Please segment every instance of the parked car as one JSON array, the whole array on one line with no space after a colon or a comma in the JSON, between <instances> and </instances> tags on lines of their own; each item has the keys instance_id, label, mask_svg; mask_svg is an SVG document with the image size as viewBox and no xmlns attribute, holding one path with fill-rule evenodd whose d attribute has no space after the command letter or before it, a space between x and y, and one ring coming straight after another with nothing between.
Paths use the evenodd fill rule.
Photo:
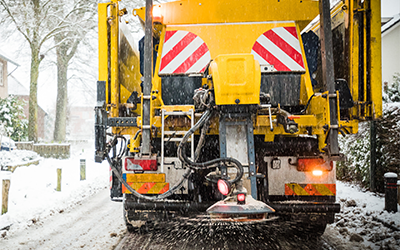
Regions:
<instances>
[{"instance_id":1,"label":"parked car","mask_svg":"<svg viewBox=\"0 0 400 250\"><path fill-rule=\"evenodd\" d=\"M10 138L5 136L0 136L1 145L1 149L0 149L1 151L5 150L3 151L8 151L15 150L16 148L15 142Z\"/></svg>"}]
</instances>

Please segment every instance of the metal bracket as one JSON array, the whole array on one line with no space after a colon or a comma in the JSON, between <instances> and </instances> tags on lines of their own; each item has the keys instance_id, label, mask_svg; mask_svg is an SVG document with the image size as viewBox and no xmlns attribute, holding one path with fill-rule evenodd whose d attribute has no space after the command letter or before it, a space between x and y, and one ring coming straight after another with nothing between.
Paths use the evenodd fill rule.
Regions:
<instances>
[{"instance_id":1,"label":"metal bracket","mask_svg":"<svg viewBox=\"0 0 400 250\"><path fill-rule=\"evenodd\" d=\"M107 121L107 125L111 127L137 127L137 121L136 117L123 117L119 118L108 118Z\"/></svg>"}]
</instances>

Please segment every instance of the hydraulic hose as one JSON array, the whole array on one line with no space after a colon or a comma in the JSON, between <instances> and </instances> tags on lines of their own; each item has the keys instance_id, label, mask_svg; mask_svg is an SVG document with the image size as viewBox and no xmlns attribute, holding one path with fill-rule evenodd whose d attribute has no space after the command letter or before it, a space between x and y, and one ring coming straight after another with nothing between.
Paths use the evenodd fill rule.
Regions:
<instances>
[{"instance_id":1,"label":"hydraulic hose","mask_svg":"<svg viewBox=\"0 0 400 250\"><path fill-rule=\"evenodd\" d=\"M235 183L241 179L243 175L243 167L239 161L233 158L225 157L227 158L219 158L209 161L202 163L197 163L190 160L186 155L186 151L184 145L195 131L207 122L211 118L213 114L210 110L206 110L206 111L195 125L186 133L178 147L178 156L180 160L188 165L188 169L177 184L165 193L153 196L144 195L139 193L130 186L122 177L120 173L115 165L112 161L107 151L105 155L107 160L114 174L121 183L135 196L140 199L151 200L158 200L166 198L170 196L180 189L185 181L190 175L193 170L199 170L212 168L216 167L221 163L227 163L233 165L227 167L234 167L238 169L235 179L231 180L227 180L232 184ZM118 137L115 137L113 141L109 145L113 145Z\"/></svg>"},{"instance_id":2,"label":"hydraulic hose","mask_svg":"<svg viewBox=\"0 0 400 250\"><path fill-rule=\"evenodd\" d=\"M120 173L114 164L109 156L108 151L105 155L108 162L114 174L117 178L132 194L138 198L148 200L158 200L166 198L170 196L175 193L175 192L181 188L185 180L190 176L192 169L190 168L186 171L178 183L173 187L166 192L165 193L153 196L144 195L139 193L130 186L122 177ZM208 120L211 116L211 114L209 110L207 110L196 124L195 127L200 127L199 123L204 124L204 122ZM109 145L113 145L118 137L115 137L113 141ZM140 129L136 134L135 137L139 134ZM189 134L189 132L185 135ZM186 137L189 138L190 136Z\"/></svg>"},{"instance_id":3,"label":"hydraulic hose","mask_svg":"<svg viewBox=\"0 0 400 250\"><path fill-rule=\"evenodd\" d=\"M206 111L202 116L198 122L187 132L180 143L178 147L177 153L179 158L182 162L187 164L190 169L199 170L208 169L217 167L221 163L225 163L232 164L232 166L226 166L229 167L236 167L237 171L236 177L232 180L228 180L231 184L235 183L241 179L244 171L243 167L239 161L233 158L226 157L224 158L219 158L202 163L198 163L191 160L187 157L186 152L184 145L188 140L193 133L203 125L211 118L213 114L210 110L206 110Z\"/></svg>"},{"instance_id":4,"label":"hydraulic hose","mask_svg":"<svg viewBox=\"0 0 400 250\"><path fill-rule=\"evenodd\" d=\"M178 184L173 187L165 193L154 196L143 195L139 193L130 186L122 177L120 173L116 167L115 167L108 154L107 152L106 157L106 158L113 172L118 179L132 194L138 198L142 199L151 200L158 200L166 198L170 196L176 192L183 184L184 180L188 178L190 175L191 170L189 169L186 171L182 178L178 183Z\"/></svg>"}]
</instances>

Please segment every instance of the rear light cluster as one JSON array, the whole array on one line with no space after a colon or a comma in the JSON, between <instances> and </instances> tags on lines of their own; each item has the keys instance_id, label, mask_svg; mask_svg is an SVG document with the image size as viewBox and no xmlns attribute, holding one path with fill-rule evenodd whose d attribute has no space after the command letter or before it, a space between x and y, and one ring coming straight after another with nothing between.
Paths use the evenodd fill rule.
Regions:
<instances>
[{"instance_id":1,"label":"rear light cluster","mask_svg":"<svg viewBox=\"0 0 400 250\"><path fill-rule=\"evenodd\" d=\"M238 193L237 196L237 203L240 204L245 204L246 194L244 193Z\"/></svg>"},{"instance_id":2,"label":"rear light cluster","mask_svg":"<svg viewBox=\"0 0 400 250\"><path fill-rule=\"evenodd\" d=\"M227 196L230 192L231 187L229 183L226 181L222 179L219 179L217 183L218 189L222 195Z\"/></svg>"},{"instance_id":3,"label":"rear light cluster","mask_svg":"<svg viewBox=\"0 0 400 250\"><path fill-rule=\"evenodd\" d=\"M125 157L123 161L125 170L128 171L157 171L158 167L157 166L157 161L154 157L154 159L139 159L131 157Z\"/></svg>"},{"instance_id":4,"label":"rear light cluster","mask_svg":"<svg viewBox=\"0 0 400 250\"><path fill-rule=\"evenodd\" d=\"M219 179L217 183L217 186L220 193L225 196L229 195L231 192L231 185L228 181L221 179ZM246 190L244 190L241 188L239 188L240 192L236 189L233 193L233 197L235 197L237 201L237 204L242 205L246 203ZM239 187L235 187L237 188Z\"/></svg>"},{"instance_id":5,"label":"rear light cluster","mask_svg":"<svg viewBox=\"0 0 400 250\"><path fill-rule=\"evenodd\" d=\"M333 168L333 162L331 161L325 161L321 158L299 158L297 161L297 170L300 171L311 172L315 176L322 176L323 172L326 171L331 171Z\"/></svg>"}]
</instances>

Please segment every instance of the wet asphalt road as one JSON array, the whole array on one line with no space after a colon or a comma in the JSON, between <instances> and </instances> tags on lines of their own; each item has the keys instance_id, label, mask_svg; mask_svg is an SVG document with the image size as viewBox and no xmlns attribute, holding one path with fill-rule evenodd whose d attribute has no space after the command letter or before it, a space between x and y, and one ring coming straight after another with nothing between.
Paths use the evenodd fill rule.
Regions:
<instances>
[{"instance_id":1,"label":"wet asphalt road","mask_svg":"<svg viewBox=\"0 0 400 250\"><path fill-rule=\"evenodd\" d=\"M151 250L180 249L188 249L192 250L201 249L277 249L315 250L322 249L326 250L336 249L323 237L314 237L298 228L292 225L280 223L259 224L255 225L239 224L225 224L217 225L212 223L212 227L209 222L200 221L192 223L171 222L154 226L146 227L144 226L134 232L128 233L116 249L147 249Z\"/></svg>"}]
</instances>

